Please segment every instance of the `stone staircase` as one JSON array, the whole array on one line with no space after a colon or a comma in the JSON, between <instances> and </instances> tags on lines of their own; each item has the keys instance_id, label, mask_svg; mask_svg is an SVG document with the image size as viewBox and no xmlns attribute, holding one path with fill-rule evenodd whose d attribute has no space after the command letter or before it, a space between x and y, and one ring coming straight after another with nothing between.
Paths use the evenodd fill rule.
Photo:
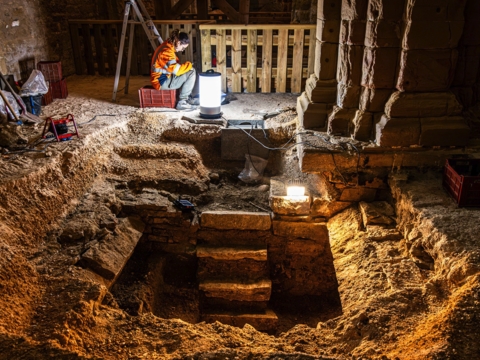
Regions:
<instances>
[{"instance_id":1,"label":"stone staircase","mask_svg":"<svg viewBox=\"0 0 480 360\"><path fill-rule=\"evenodd\" d=\"M219 321L226 324L242 327L247 323L262 331L274 330L277 326L278 319L275 313L266 306L270 299L272 288L272 283L269 277L266 245L254 245L236 244L234 239L223 237L225 244L219 243L218 239L212 244L197 245L198 269L197 275L201 297L202 320L208 322Z\"/></svg>"}]
</instances>

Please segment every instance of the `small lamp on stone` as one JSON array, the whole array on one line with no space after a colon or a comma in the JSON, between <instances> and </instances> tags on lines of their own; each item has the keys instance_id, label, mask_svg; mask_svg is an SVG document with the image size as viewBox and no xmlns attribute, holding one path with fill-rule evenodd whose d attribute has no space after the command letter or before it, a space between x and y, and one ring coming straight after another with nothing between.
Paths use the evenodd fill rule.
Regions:
<instances>
[{"instance_id":1,"label":"small lamp on stone","mask_svg":"<svg viewBox=\"0 0 480 360\"><path fill-rule=\"evenodd\" d=\"M305 196L305 187L302 181L298 180L291 180L288 182L287 189L287 196Z\"/></svg>"},{"instance_id":2,"label":"small lamp on stone","mask_svg":"<svg viewBox=\"0 0 480 360\"><path fill-rule=\"evenodd\" d=\"M221 89L221 84L222 78L220 73L212 70L207 70L206 72L200 73L199 78L199 90L200 112L200 117L210 119L219 118L221 115L221 98L222 94Z\"/></svg>"}]
</instances>

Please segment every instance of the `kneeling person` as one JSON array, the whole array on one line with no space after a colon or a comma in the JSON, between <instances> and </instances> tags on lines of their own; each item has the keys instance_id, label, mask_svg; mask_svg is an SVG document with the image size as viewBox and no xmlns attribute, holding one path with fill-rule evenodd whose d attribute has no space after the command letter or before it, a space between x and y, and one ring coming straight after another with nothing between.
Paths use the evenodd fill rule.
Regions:
<instances>
[{"instance_id":1,"label":"kneeling person","mask_svg":"<svg viewBox=\"0 0 480 360\"><path fill-rule=\"evenodd\" d=\"M190 41L187 34L183 32L179 33L178 28L172 32L169 39L159 46L155 52L152 60L151 77L151 82L154 88L158 90L172 90L181 88L180 99L176 107L179 110L186 110L195 109L195 106L190 105L187 101L194 87L196 79L196 73L190 62L179 64L179 59L176 57L175 52L181 52L188 46Z\"/></svg>"}]
</instances>

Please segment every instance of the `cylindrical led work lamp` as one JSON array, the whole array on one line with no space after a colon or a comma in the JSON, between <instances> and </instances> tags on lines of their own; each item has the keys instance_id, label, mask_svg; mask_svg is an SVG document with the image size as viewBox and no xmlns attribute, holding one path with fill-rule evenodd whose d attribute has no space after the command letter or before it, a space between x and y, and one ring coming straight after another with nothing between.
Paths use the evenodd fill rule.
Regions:
<instances>
[{"instance_id":1,"label":"cylindrical led work lamp","mask_svg":"<svg viewBox=\"0 0 480 360\"><path fill-rule=\"evenodd\" d=\"M206 72L200 73L199 78L199 89L200 111L200 116L204 118L219 118L221 115L221 74L212 70L207 70Z\"/></svg>"}]
</instances>

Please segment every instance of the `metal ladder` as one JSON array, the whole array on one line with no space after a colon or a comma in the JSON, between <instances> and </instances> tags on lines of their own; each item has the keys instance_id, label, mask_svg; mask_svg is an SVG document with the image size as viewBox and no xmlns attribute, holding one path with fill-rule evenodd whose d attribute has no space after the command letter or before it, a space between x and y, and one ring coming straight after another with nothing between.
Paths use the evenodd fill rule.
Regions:
<instances>
[{"instance_id":1,"label":"metal ladder","mask_svg":"<svg viewBox=\"0 0 480 360\"><path fill-rule=\"evenodd\" d=\"M136 24L141 24L154 50L163 43L163 41L158 31L146 9L142 1L143 0L130 0L125 2L125 8L123 24L120 44L117 63L115 79L112 100L112 102L116 102L116 98L118 90L124 48L127 29L128 24L130 23L130 30L127 63L125 89L125 94L128 94L129 81L134 34ZM129 19L130 11L133 6L134 12L130 21ZM146 15L142 16L142 11ZM145 18L147 19L147 23L145 22Z\"/></svg>"}]
</instances>

